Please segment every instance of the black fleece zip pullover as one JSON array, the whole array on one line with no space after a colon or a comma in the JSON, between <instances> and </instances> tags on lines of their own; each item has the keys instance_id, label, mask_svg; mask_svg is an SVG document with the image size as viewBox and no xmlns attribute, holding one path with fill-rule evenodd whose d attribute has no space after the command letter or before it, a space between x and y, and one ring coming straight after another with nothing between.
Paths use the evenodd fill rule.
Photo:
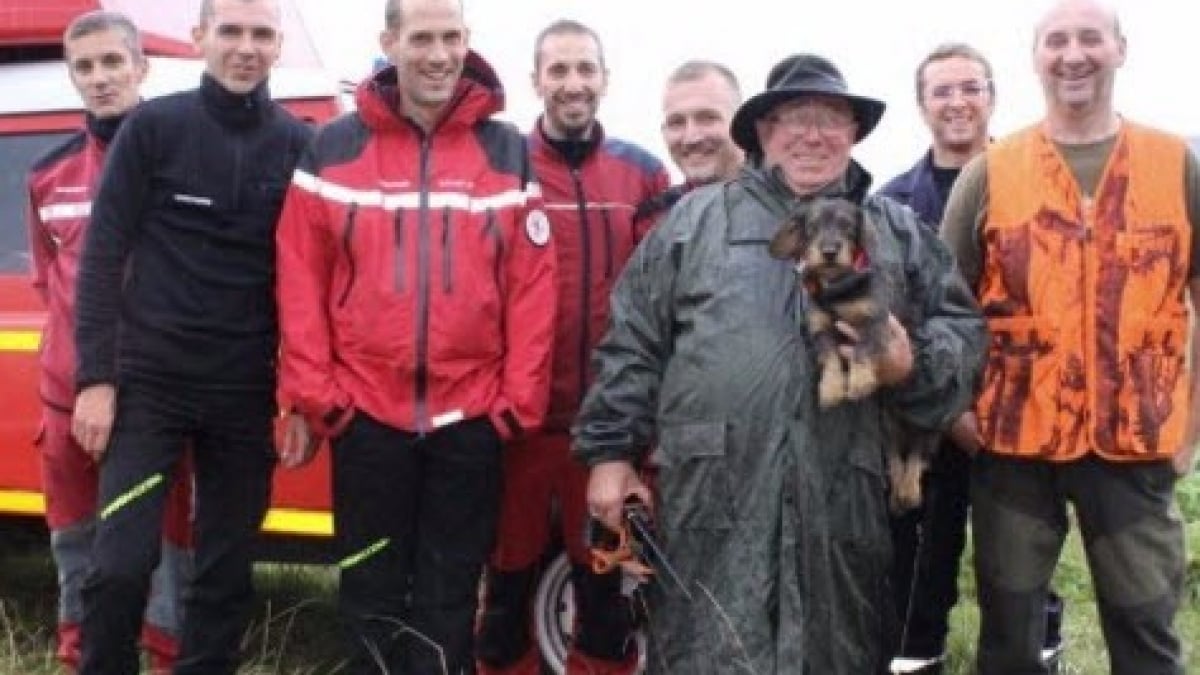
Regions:
<instances>
[{"instance_id":1,"label":"black fleece zip pullover","mask_svg":"<svg viewBox=\"0 0 1200 675\"><path fill-rule=\"evenodd\" d=\"M112 144L92 213L79 274L77 302L77 389L98 383L150 382L164 385L209 390L262 390L274 388L277 327L274 294L274 231L285 190L300 153L310 137L309 129L270 99L265 82L246 95L232 94L206 74L199 88L145 102L129 115Z\"/></svg>"}]
</instances>

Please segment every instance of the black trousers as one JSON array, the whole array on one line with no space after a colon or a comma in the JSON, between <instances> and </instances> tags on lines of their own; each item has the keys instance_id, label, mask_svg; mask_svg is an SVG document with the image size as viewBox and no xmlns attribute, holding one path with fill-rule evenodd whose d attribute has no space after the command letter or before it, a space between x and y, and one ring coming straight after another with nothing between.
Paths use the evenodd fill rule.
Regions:
<instances>
[{"instance_id":1,"label":"black trousers","mask_svg":"<svg viewBox=\"0 0 1200 675\"><path fill-rule=\"evenodd\" d=\"M120 387L113 435L100 468L98 520L90 567L83 587L82 656L79 672L83 675L133 675L139 672L138 640L152 573L159 561L165 498L185 447L193 452L195 565L193 577L185 594L181 652L174 671L177 675L232 675L237 669L241 640L253 601L252 546L268 505L275 456L272 443L273 393L215 393L139 384Z\"/></svg>"},{"instance_id":2,"label":"black trousers","mask_svg":"<svg viewBox=\"0 0 1200 675\"><path fill-rule=\"evenodd\" d=\"M948 618L958 599L958 580L960 561L965 546L970 497L970 458L947 441L943 441L924 482L925 500L920 507L892 519L894 557L892 580L896 608L899 613L903 634L896 637L896 653L903 656L932 658L944 653L949 629Z\"/></svg>"},{"instance_id":3,"label":"black trousers","mask_svg":"<svg viewBox=\"0 0 1200 675\"><path fill-rule=\"evenodd\" d=\"M400 431L359 412L345 433L333 441L334 525L340 560L339 608L351 643L347 672L356 674L457 675L474 672L473 633L481 573L494 539L501 484L501 441L486 418L469 419L424 435Z\"/></svg>"}]
</instances>

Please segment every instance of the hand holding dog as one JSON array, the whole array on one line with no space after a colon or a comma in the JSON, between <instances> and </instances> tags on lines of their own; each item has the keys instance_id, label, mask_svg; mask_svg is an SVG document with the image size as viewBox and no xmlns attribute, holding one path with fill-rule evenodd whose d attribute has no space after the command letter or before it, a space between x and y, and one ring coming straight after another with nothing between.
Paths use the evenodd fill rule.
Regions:
<instances>
[{"instance_id":1,"label":"hand holding dog","mask_svg":"<svg viewBox=\"0 0 1200 675\"><path fill-rule=\"evenodd\" d=\"M912 372L915 359L911 343L906 330L896 317L889 313L886 328L883 351L875 358L874 365L878 381L884 385L893 385L904 381ZM861 338L858 332L847 322L838 319L834 326L850 344L840 345L839 350L843 358L849 360L854 358L854 346Z\"/></svg>"},{"instance_id":2,"label":"hand holding dog","mask_svg":"<svg viewBox=\"0 0 1200 675\"><path fill-rule=\"evenodd\" d=\"M959 416L951 426L947 433L952 443L969 456L974 457L983 447L983 440L978 428L978 420L973 412L968 411Z\"/></svg>"},{"instance_id":3,"label":"hand holding dog","mask_svg":"<svg viewBox=\"0 0 1200 675\"><path fill-rule=\"evenodd\" d=\"M653 503L649 488L641 481L637 471L629 461L618 460L598 463L590 469L587 490L587 501L589 512L592 516L611 529L618 530L622 525L623 511L626 500L632 495L648 506Z\"/></svg>"}]
</instances>

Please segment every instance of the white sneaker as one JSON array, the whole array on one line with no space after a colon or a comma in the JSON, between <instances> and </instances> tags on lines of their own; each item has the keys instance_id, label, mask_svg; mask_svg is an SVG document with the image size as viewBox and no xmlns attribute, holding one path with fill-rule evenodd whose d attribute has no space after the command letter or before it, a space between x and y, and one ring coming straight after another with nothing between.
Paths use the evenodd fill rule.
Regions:
<instances>
[{"instance_id":1,"label":"white sneaker","mask_svg":"<svg viewBox=\"0 0 1200 675\"><path fill-rule=\"evenodd\" d=\"M1041 650L1040 655L1043 665L1050 668L1050 672L1054 673L1058 672L1058 669L1064 649L1064 643L1060 641L1057 645L1050 647L1045 647Z\"/></svg>"},{"instance_id":2,"label":"white sneaker","mask_svg":"<svg viewBox=\"0 0 1200 675\"><path fill-rule=\"evenodd\" d=\"M889 673L896 675L913 675L921 673L928 669L939 665L943 663L945 659L944 655L930 658L899 657L893 658L889 666Z\"/></svg>"}]
</instances>

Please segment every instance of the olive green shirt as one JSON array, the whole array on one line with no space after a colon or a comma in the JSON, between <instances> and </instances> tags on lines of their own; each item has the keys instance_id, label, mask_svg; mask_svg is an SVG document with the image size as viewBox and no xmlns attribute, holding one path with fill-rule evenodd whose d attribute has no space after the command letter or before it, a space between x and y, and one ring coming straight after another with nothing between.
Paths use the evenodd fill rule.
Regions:
<instances>
[{"instance_id":1,"label":"olive green shirt","mask_svg":"<svg viewBox=\"0 0 1200 675\"><path fill-rule=\"evenodd\" d=\"M941 236L957 260L963 276L973 288L977 288L983 270L984 254L982 234L988 202L987 169L985 155L981 154L966 165L955 183L946 206L940 230ZM1091 196L1094 192L1116 142L1116 135L1097 142L1075 145L1055 144L1084 194ZM1189 278L1195 279L1200 273L1200 164L1192 151L1188 150L1185 155L1184 188L1188 219L1192 229L1192 240L1189 264Z\"/></svg>"}]
</instances>

